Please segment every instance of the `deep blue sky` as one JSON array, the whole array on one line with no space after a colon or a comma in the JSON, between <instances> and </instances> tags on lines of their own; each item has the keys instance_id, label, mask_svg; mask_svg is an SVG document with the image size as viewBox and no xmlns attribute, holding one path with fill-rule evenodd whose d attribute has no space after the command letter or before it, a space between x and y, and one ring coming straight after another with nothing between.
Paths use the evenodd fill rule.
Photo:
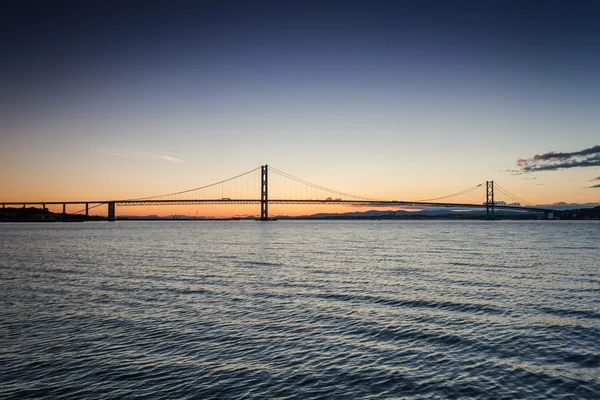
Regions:
<instances>
[{"instance_id":1,"label":"deep blue sky","mask_svg":"<svg viewBox=\"0 0 600 400\"><path fill-rule=\"evenodd\" d=\"M158 74L176 74L195 84L210 85L212 79L233 85L249 76L257 85L296 84L324 84L333 80L345 85L358 78L384 85L397 79L396 72L401 69L418 81L425 74L434 84L446 78L466 79L465 75L485 71L545 82L551 80L583 89L597 83L600 64L600 30L598 20L600 9L596 2L545 2L499 1L490 2L358 1L331 2L315 1L113 1L51 1L10 1L3 4L1 86L9 89L17 107L22 106L18 100L29 101L28 94L54 96L54 90L69 90L70 86L98 83L126 84L120 80L153 79Z\"/></svg>"},{"instance_id":2,"label":"deep blue sky","mask_svg":"<svg viewBox=\"0 0 600 400\"><path fill-rule=\"evenodd\" d=\"M131 165L134 154L158 154L185 161L176 165L150 166L157 176L179 176L171 181L174 189L185 189L187 184L208 183L268 162L310 180L323 179L320 183L348 191L372 192L390 179L379 172L389 169L409 173L396 184L420 193L428 188L416 184L446 173L455 177L456 185L495 178L491 174L504 174L501 179L519 184L508 171L518 159L549 151L578 151L598 144L600 89L600 8L596 2L428 1L189 1L9 1L3 3L0 43L1 131L4 143L2 168L26 170L37 162L55 165L54 174L71 173L73 165L82 162L69 154L84 154L92 165L82 173L108 185L117 167L123 180L141 182L138 189L125 184L114 195L130 196L121 189L147 194L156 190L143 177L149 166ZM374 173L383 176L370 187L350 184ZM546 173L544 184L557 180L573 181L573 176ZM346 162L351 170L323 175L323 171ZM225 164L223 175L208 173L207 165ZM111 159L110 155L128 153L127 161ZM536 191L531 196L551 198L553 193ZM589 189L573 200L590 200ZM588 175L580 175L577 188L581 188ZM373 169L367 176L360 175L366 165Z\"/></svg>"}]
</instances>

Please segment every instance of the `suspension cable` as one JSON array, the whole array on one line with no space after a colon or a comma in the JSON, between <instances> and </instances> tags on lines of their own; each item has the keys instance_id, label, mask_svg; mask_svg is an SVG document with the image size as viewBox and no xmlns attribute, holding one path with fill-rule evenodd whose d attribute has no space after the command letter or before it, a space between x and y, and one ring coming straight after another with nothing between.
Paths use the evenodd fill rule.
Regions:
<instances>
[{"instance_id":1,"label":"suspension cable","mask_svg":"<svg viewBox=\"0 0 600 400\"><path fill-rule=\"evenodd\" d=\"M468 189L459 192L444 196L435 198L418 200L414 200L417 202L427 202L444 199L451 197L458 196L467 193L476 189L482 186L485 183L481 183L477 185Z\"/></svg>"},{"instance_id":2,"label":"suspension cable","mask_svg":"<svg viewBox=\"0 0 600 400\"><path fill-rule=\"evenodd\" d=\"M495 187L499 188L502 193L507 195L518 201L519 203L527 205L533 205L533 203L526 201L522 199L511 193L507 190L495 182L494 183Z\"/></svg>"},{"instance_id":3,"label":"suspension cable","mask_svg":"<svg viewBox=\"0 0 600 400\"><path fill-rule=\"evenodd\" d=\"M275 168L269 165L269 169L282 176L295 181L311 187L317 189L327 192L327 193L340 195L346 197L368 201L377 201L376 199L368 198L347 193L330 189L319 185L317 185L299 178L293 176Z\"/></svg>"},{"instance_id":4,"label":"suspension cable","mask_svg":"<svg viewBox=\"0 0 600 400\"><path fill-rule=\"evenodd\" d=\"M123 200L121 201L129 201L150 200L165 197L177 195L187 193L198 190L204 189L225 183L257 171L261 167L257 167L257 168L227 179L214 183L200 187L195 188L187 190L160 195L142 198L131 199Z\"/></svg>"}]
</instances>

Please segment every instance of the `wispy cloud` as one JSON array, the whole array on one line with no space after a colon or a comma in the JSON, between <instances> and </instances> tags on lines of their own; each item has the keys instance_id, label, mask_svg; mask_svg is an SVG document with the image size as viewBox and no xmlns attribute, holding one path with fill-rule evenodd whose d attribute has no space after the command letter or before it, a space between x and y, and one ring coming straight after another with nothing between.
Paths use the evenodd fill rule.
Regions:
<instances>
[{"instance_id":1,"label":"wispy cloud","mask_svg":"<svg viewBox=\"0 0 600 400\"><path fill-rule=\"evenodd\" d=\"M179 164L185 162L182 160L169 155L158 154L156 153L139 151L128 149L115 149L97 148L98 152L106 154L117 157L136 159L155 160L159 160L166 161L172 163Z\"/></svg>"},{"instance_id":2,"label":"wispy cloud","mask_svg":"<svg viewBox=\"0 0 600 400\"><path fill-rule=\"evenodd\" d=\"M178 164L181 163L183 163L183 161L174 157L166 155L161 155L157 157L167 161Z\"/></svg>"},{"instance_id":3,"label":"wispy cloud","mask_svg":"<svg viewBox=\"0 0 600 400\"><path fill-rule=\"evenodd\" d=\"M600 188L600 184L596 184L588 187L586 188ZM592 182L596 181L600 181L600 176L597 177L590 180Z\"/></svg>"},{"instance_id":4,"label":"wispy cloud","mask_svg":"<svg viewBox=\"0 0 600 400\"><path fill-rule=\"evenodd\" d=\"M518 158L516 162L518 169L511 172L520 173L526 173L542 171L551 171L563 169L589 167L593 167L600 166L600 144L583 150L572 152L559 152L553 151L531 157L526 159L522 158Z\"/></svg>"}]
</instances>

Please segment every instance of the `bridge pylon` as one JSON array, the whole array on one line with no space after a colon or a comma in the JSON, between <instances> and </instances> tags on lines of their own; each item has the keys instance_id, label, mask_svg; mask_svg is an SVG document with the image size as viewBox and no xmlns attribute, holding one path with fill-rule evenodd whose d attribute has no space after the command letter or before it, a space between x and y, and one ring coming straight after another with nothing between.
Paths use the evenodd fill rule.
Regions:
<instances>
[{"instance_id":1,"label":"bridge pylon","mask_svg":"<svg viewBox=\"0 0 600 400\"><path fill-rule=\"evenodd\" d=\"M108 203L108 221L112 221L111 222L115 221L115 202L113 201L109 202Z\"/></svg>"},{"instance_id":2,"label":"bridge pylon","mask_svg":"<svg viewBox=\"0 0 600 400\"><path fill-rule=\"evenodd\" d=\"M486 213L487 219L494 219L495 204L494 203L494 182L492 181L486 181Z\"/></svg>"},{"instance_id":3,"label":"bridge pylon","mask_svg":"<svg viewBox=\"0 0 600 400\"><path fill-rule=\"evenodd\" d=\"M261 166L261 212L260 221L269 221L268 212L268 165L263 165L265 166Z\"/></svg>"}]
</instances>

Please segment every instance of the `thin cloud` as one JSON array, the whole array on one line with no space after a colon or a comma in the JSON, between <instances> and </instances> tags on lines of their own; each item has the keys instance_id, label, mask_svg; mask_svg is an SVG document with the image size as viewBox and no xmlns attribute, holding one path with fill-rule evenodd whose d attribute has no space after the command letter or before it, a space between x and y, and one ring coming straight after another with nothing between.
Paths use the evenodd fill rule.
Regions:
<instances>
[{"instance_id":1,"label":"thin cloud","mask_svg":"<svg viewBox=\"0 0 600 400\"><path fill-rule=\"evenodd\" d=\"M553 151L531 157L526 159L522 158L518 158L516 162L518 169L512 172L517 174L544 171L552 171L564 169L576 168L595 167L600 166L600 144L583 150L572 152L557 152Z\"/></svg>"},{"instance_id":2,"label":"thin cloud","mask_svg":"<svg viewBox=\"0 0 600 400\"><path fill-rule=\"evenodd\" d=\"M595 178L594 178L589 181L599 181L600 180L600 176Z\"/></svg>"},{"instance_id":3,"label":"thin cloud","mask_svg":"<svg viewBox=\"0 0 600 400\"><path fill-rule=\"evenodd\" d=\"M600 188L600 184L596 184L596 185L589 186L588 188Z\"/></svg>"},{"instance_id":4,"label":"thin cloud","mask_svg":"<svg viewBox=\"0 0 600 400\"><path fill-rule=\"evenodd\" d=\"M160 155L159 157L164 160L174 163L179 164L179 163L183 163L183 161L174 157L165 155Z\"/></svg>"},{"instance_id":5,"label":"thin cloud","mask_svg":"<svg viewBox=\"0 0 600 400\"><path fill-rule=\"evenodd\" d=\"M600 145L598 146L593 146L593 147L576 152L566 153L558 153L553 151L539 155L534 156L534 160L539 161L545 161L555 159L568 159L575 156L584 156L596 154L600 153Z\"/></svg>"},{"instance_id":6,"label":"thin cloud","mask_svg":"<svg viewBox=\"0 0 600 400\"><path fill-rule=\"evenodd\" d=\"M168 155L164 155L155 153L147 152L142 152L129 149L114 149L98 148L98 152L109 155L118 157L134 159L157 160L166 161L171 163L178 164L183 163L184 161L175 157Z\"/></svg>"}]
</instances>

